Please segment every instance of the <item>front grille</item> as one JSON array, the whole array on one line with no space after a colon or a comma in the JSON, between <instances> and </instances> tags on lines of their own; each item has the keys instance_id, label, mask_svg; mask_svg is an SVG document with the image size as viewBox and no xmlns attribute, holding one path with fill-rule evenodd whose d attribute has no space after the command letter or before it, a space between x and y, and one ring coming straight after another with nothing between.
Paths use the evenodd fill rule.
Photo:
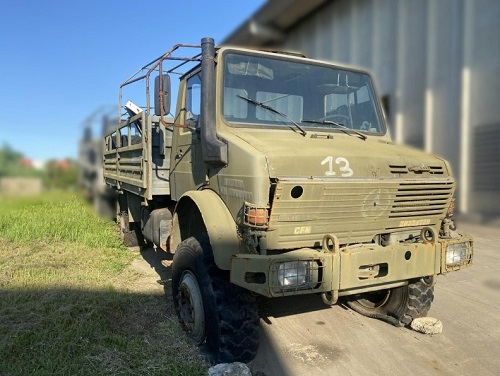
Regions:
<instances>
[{"instance_id":1,"label":"front grille","mask_svg":"<svg viewBox=\"0 0 500 376\"><path fill-rule=\"evenodd\" d=\"M444 217L453 196L454 182L450 177L441 179L409 180L388 179L376 181L352 181L278 180L272 205L267 239L273 249L287 249L318 246L325 234L336 234L341 244L371 242L376 235L408 228L420 229L425 226L437 226ZM297 191L297 186L302 188L302 196L293 198L292 191Z\"/></svg>"},{"instance_id":2,"label":"front grille","mask_svg":"<svg viewBox=\"0 0 500 376\"><path fill-rule=\"evenodd\" d=\"M444 171L442 166L430 166L430 173L434 175L443 175Z\"/></svg>"},{"instance_id":3,"label":"front grille","mask_svg":"<svg viewBox=\"0 0 500 376\"><path fill-rule=\"evenodd\" d=\"M446 210L453 191L453 182L443 183L432 183L426 182L424 183L401 183L395 196L389 218L400 218L425 216L425 217L438 215L442 213Z\"/></svg>"},{"instance_id":4,"label":"front grille","mask_svg":"<svg viewBox=\"0 0 500 376\"><path fill-rule=\"evenodd\" d=\"M389 165L390 173L393 174L408 174L409 172L409 171L406 165L399 165L393 164L395 165Z\"/></svg>"},{"instance_id":5,"label":"front grille","mask_svg":"<svg viewBox=\"0 0 500 376\"><path fill-rule=\"evenodd\" d=\"M428 166L424 169L419 170L419 169L415 170L411 167L404 164L389 164L389 170L391 174L400 176L411 175L420 175L424 174L437 175L443 175L444 173L443 166Z\"/></svg>"}]
</instances>

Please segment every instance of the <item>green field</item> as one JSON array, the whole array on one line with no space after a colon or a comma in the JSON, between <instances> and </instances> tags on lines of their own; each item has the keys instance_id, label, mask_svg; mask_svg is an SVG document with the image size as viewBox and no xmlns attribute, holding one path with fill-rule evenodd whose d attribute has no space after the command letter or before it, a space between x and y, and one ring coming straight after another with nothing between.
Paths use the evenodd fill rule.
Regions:
<instances>
[{"instance_id":1,"label":"green field","mask_svg":"<svg viewBox=\"0 0 500 376\"><path fill-rule=\"evenodd\" d=\"M66 192L53 192L42 196L27 198L0 197L0 375L205 375L209 366L199 356L197 348L190 343L179 327L171 301L169 283L165 287L166 297L161 287L143 288L141 282L155 277L145 275L133 267L134 263L144 263L142 253L131 251L122 246L114 224L100 219L77 194Z\"/></svg>"}]
</instances>

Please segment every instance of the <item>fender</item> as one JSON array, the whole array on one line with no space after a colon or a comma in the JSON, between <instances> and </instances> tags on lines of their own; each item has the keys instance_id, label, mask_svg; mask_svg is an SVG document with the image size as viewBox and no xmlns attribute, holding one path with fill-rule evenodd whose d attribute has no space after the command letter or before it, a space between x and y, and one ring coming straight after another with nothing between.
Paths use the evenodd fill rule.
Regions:
<instances>
[{"instance_id":1,"label":"fender","mask_svg":"<svg viewBox=\"0 0 500 376\"><path fill-rule=\"evenodd\" d=\"M172 223L172 228L170 240L170 249L173 254L180 243L187 238L207 232L212 247L215 263L219 269L230 270L231 261L231 256L238 253L243 253L241 241L237 234L237 226L227 207L218 194L211 190L207 189L199 191L188 191L181 197L176 206Z\"/></svg>"}]
</instances>

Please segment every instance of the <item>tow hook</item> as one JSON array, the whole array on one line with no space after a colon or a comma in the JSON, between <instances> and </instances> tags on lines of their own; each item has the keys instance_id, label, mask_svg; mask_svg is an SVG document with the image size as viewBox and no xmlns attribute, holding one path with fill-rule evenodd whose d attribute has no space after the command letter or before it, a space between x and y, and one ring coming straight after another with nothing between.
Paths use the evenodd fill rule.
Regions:
<instances>
[{"instance_id":1,"label":"tow hook","mask_svg":"<svg viewBox=\"0 0 500 376\"><path fill-rule=\"evenodd\" d=\"M337 303L338 299L338 290L332 290L332 291L324 293L321 294L322 299L325 304L331 306L335 305Z\"/></svg>"},{"instance_id":2,"label":"tow hook","mask_svg":"<svg viewBox=\"0 0 500 376\"><path fill-rule=\"evenodd\" d=\"M339 242L338 238L334 235L330 234L325 234L322 240L322 248L323 252L325 252L330 253L328 252L338 253L340 248Z\"/></svg>"},{"instance_id":3,"label":"tow hook","mask_svg":"<svg viewBox=\"0 0 500 376\"><path fill-rule=\"evenodd\" d=\"M323 252L328 253L339 253L340 247L338 238L332 234L325 234L322 240L322 248ZM325 304L329 306L332 306L336 304L338 300L338 290L331 290L333 291L326 292L321 294L322 299Z\"/></svg>"}]
</instances>

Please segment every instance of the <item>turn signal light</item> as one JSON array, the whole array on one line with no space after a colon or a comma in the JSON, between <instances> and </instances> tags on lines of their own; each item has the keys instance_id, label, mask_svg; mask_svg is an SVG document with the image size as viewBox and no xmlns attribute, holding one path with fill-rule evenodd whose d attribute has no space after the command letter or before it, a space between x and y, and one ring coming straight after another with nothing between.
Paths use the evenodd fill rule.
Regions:
<instances>
[{"instance_id":1,"label":"turn signal light","mask_svg":"<svg viewBox=\"0 0 500 376\"><path fill-rule=\"evenodd\" d=\"M245 202L245 223L252 226L259 227L267 227L269 220L269 212L268 208L257 207L254 205Z\"/></svg>"},{"instance_id":2,"label":"turn signal light","mask_svg":"<svg viewBox=\"0 0 500 376\"><path fill-rule=\"evenodd\" d=\"M453 216L455 209L455 198L453 198L448 208L447 215L449 217Z\"/></svg>"}]
</instances>

